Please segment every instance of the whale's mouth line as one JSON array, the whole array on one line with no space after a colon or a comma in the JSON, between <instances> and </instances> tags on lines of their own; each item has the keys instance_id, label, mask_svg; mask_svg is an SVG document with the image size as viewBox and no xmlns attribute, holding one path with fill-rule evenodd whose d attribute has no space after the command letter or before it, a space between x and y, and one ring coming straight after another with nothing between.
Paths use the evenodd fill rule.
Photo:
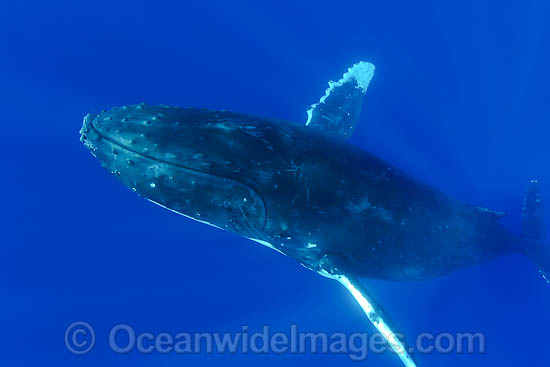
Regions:
<instances>
[{"instance_id":1,"label":"whale's mouth line","mask_svg":"<svg viewBox=\"0 0 550 367\"><path fill-rule=\"evenodd\" d=\"M123 149L134 154L147 159L153 161L176 167L181 168L202 174L210 175L212 176L226 178L218 175L203 171L180 164L163 160L143 153L144 152L139 152L105 135L98 130L94 124L95 119L90 124L94 131L96 133L103 139L118 147Z\"/></svg>"},{"instance_id":2,"label":"whale's mouth line","mask_svg":"<svg viewBox=\"0 0 550 367\"><path fill-rule=\"evenodd\" d=\"M261 229L263 229L267 222L267 206L265 200L261 194L254 188L247 184L233 178L223 176L223 175L216 174L189 167L184 165L159 159L135 150L105 135L98 130L94 124L95 118L91 121L90 126L99 137L120 148L144 158L152 161L157 162L164 164L204 175L207 175L224 179L236 182L247 187L251 190L261 199L264 209L264 221L262 224Z\"/></svg>"}]
</instances>

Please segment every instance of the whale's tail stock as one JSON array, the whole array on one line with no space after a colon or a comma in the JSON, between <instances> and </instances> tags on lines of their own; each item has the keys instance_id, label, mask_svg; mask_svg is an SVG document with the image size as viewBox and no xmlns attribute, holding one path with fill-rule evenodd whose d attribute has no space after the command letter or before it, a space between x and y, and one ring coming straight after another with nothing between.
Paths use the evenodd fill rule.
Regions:
<instances>
[{"instance_id":1,"label":"whale's tail stock","mask_svg":"<svg viewBox=\"0 0 550 367\"><path fill-rule=\"evenodd\" d=\"M526 255L532 259L538 267L540 275L550 284L550 246L546 243L546 239L544 225L544 209L540 184L538 181L534 180L530 182L524 202L523 211L523 227L521 237L523 244L523 250Z\"/></svg>"}]
</instances>

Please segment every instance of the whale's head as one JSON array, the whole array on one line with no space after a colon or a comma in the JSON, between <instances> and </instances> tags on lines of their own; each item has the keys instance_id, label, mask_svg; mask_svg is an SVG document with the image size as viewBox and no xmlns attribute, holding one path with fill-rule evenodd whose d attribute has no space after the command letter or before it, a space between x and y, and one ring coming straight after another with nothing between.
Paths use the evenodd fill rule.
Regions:
<instances>
[{"instance_id":1,"label":"whale's head","mask_svg":"<svg viewBox=\"0 0 550 367\"><path fill-rule=\"evenodd\" d=\"M151 106L141 104L118 108L97 114L90 114L85 117L81 132L81 140L102 165L133 191L153 202L185 216L250 237L257 237L267 219L266 208L263 198L254 186L254 177L249 174L250 148L258 141L251 136L243 133L242 125L229 113L195 109L186 109L164 106Z\"/></svg>"}]
</instances>

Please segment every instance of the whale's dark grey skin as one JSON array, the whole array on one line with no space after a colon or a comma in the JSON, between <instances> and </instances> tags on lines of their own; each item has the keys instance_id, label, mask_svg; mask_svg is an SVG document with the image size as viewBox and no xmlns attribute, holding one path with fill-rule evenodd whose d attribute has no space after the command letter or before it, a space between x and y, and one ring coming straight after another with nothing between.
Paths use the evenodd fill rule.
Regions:
<instances>
[{"instance_id":1,"label":"whale's dark grey skin","mask_svg":"<svg viewBox=\"0 0 550 367\"><path fill-rule=\"evenodd\" d=\"M442 275L463 267L476 264L520 249L518 240L512 237L498 222L498 214L460 203L417 181L372 155L344 141L329 138L302 126L234 113L160 106L135 105L120 108L87 117L84 126L86 142L106 168L116 174L124 184L144 197L180 213L267 243L312 269L318 269L320 261L326 253L341 255L355 275L396 280L420 280Z\"/></svg>"},{"instance_id":2,"label":"whale's dark grey skin","mask_svg":"<svg viewBox=\"0 0 550 367\"><path fill-rule=\"evenodd\" d=\"M546 248L542 245L541 202L537 184L533 182L526 203L526 235L518 239L499 224L500 213L462 203L416 180L372 154L346 142L353 129L365 88L361 89L359 77L349 76L333 84L321 101L310 110L307 126L231 112L137 104L86 116L82 130L82 139L103 166L139 195L178 213L255 240L295 259L309 269L334 278L352 280L345 284L350 290L359 289L366 294L353 279L361 276L402 281L415 281L437 277L511 253L524 253L534 258L543 270L548 270ZM412 360L402 357L404 365L414 365Z\"/></svg>"}]
</instances>

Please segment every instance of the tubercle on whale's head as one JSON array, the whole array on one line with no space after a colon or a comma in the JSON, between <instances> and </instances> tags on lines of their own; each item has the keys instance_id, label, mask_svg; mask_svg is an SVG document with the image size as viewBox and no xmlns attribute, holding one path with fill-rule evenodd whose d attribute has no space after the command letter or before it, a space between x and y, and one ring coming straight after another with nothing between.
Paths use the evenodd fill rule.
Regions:
<instances>
[{"instance_id":1,"label":"tubercle on whale's head","mask_svg":"<svg viewBox=\"0 0 550 367\"><path fill-rule=\"evenodd\" d=\"M83 124L79 132L80 134L80 140L84 145L85 147L89 149L91 153L95 156L96 147L93 143L93 141L99 139L97 132L93 128L91 124L94 119L98 114L87 114L83 120ZM89 138L92 137L92 139Z\"/></svg>"},{"instance_id":2,"label":"tubercle on whale's head","mask_svg":"<svg viewBox=\"0 0 550 367\"><path fill-rule=\"evenodd\" d=\"M229 126L219 126L211 121L213 111L193 109L183 109L165 106L150 106L142 104L117 108L97 114L90 114L85 117L80 133L82 142L107 170L117 177L121 182L144 198L185 216L250 237L256 237L268 218L264 202L260 194L243 179L227 170L226 155L238 156L247 152L239 152L239 146L232 152L224 152L220 144L213 144L211 139L222 138L216 135L220 129L229 129Z\"/></svg>"}]
</instances>

